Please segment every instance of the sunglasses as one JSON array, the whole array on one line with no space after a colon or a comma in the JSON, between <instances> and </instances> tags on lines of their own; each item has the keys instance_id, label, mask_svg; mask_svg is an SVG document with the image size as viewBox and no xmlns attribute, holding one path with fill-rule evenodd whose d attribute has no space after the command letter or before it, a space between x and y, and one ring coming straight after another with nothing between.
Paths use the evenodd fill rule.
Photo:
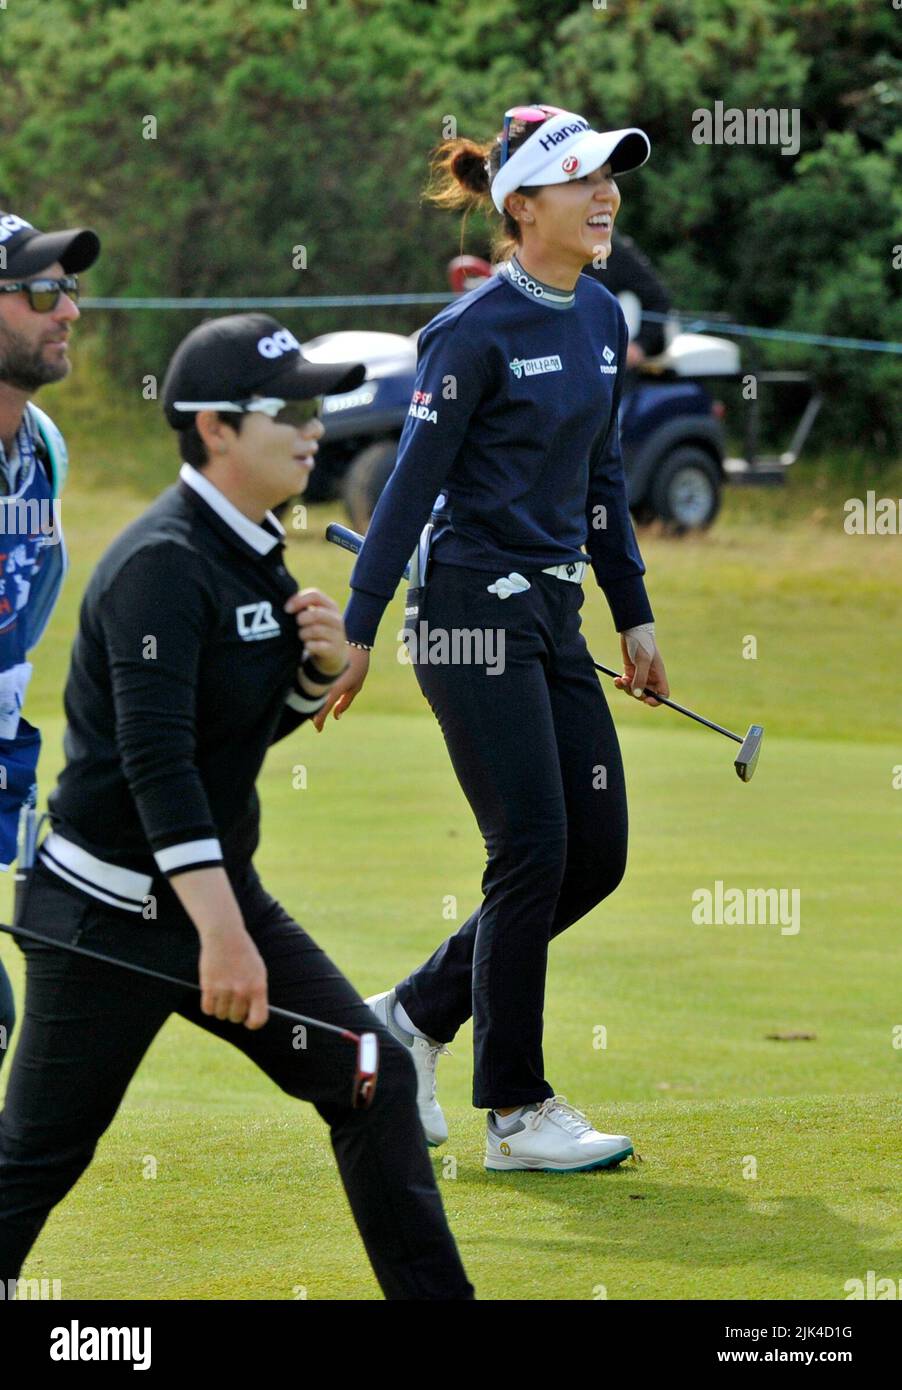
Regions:
<instances>
[{"instance_id":1,"label":"sunglasses","mask_svg":"<svg viewBox=\"0 0 902 1390\"><path fill-rule=\"evenodd\" d=\"M501 151L499 169L504 166L510 156L509 146L511 125L515 123L528 124L543 122L553 116L562 114L563 109L551 106L537 106L520 106L509 109L504 116L501 139Z\"/></svg>"},{"instance_id":2,"label":"sunglasses","mask_svg":"<svg viewBox=\"0 0 902 1390\"><path fill-rule=\"evenodd\" d=\"M43 278L0 285L0 293L14 293L23 292L28 296L31 309L35 312L45 314L55 310L63 292L75 303L79 302L79 281L77 275L67 275L59 278Z\"/></svg>"},{"instance_id":3,"label":"sunglasses","mask_svg":"<svg viewBox=\"0 0 902 1390\"><path fill-rule=\"evenodd\" d=\"M319 396L295 401L286 401L280 398L259 398L241 401L215 401L195 402L173 401L173 409L183 411L215 410L221 412L250 413L263 413L277 423L299 428L318 417L322 409L323 398Z\"/></svg>"}]
</instances>

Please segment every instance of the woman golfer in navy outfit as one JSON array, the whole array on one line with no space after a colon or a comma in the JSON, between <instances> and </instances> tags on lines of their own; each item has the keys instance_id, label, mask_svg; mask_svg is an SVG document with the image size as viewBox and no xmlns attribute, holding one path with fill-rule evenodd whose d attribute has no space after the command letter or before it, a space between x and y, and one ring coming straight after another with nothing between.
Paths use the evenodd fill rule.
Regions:
<instances>
[{"instance_id":1,"label":"woman golfer in navy outfit","mask_svg":"<svg viewBox=\"0 0 902 1390\"><path fill-rule=\"evenodd\" d=\"M581 269L608 252L620 197L614 177L646 162L650 143L640 129L594 132L583 117L552 107L525 107L506 112L502 131L486 147L458 138L436 152L432 198L445 207L474 207L490 198L504 219L507 254L495 276L439 313L420 335L416 389L392 474L351 577L352 596L344 616L352 663L315 719L321 729L331 707L338 719L362 687L381 615L432 515L431 548L421 567L429 580L408 593L405 636L419 684L439 721L457 777L481 828L487 851L482 903L458 931L400 985L366 1002L410 1050L418 1069L420 1116L430 1143L441 1144L449 1133L434 1091L436 1058L471 1013L474 1021L474 1105L487 1109L486 1167L567 1171L614 1166L633 1152L628 1136L599 1132L547 1082L543 1066L542 1029L548 942L611 894L625 873L628 807L615 728L579 626L584 575L590 562L621 637L624 673L617 684L653 705L643 689L669 694L628 509L618 431L618 411L627 351L627 328L616 298Z\"/></svg>"}]
</instances>

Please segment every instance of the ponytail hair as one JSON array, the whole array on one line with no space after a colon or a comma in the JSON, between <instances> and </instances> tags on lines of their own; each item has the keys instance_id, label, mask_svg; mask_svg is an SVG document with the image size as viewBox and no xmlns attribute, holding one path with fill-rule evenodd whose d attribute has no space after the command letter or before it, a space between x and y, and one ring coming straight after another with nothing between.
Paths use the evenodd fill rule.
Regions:
<instances>
[{"instance_id":1,"label":"ponytail hair","mask_svg":"<svg viewBox=\"0 0 902 1390\"><path fill-rule=\"evenodd\" d=\"M472 211L480 207L495 212L491 194L491 182L500 167L502 137L500 133L483 145L467 138L456 138L443 141L433 152L430 162L430 178L424 193L424 199L440 207L464 212L461 230L461 253L463 248L467 219ZM522 238L518 222L505 210L502 215L502 225L492 239L492 259L494 263L506 261L516 252ZM511 154L543 123L522 124L516 121L510 129L509 150ZM522 187L516 191L531 196L538 192L537 188Z\"/></svg>"}]
</instances>

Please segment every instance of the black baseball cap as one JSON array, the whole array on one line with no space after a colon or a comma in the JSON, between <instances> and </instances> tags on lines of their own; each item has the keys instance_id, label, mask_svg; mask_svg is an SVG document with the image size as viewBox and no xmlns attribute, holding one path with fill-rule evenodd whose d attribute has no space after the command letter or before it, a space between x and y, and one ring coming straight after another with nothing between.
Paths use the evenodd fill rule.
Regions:
<instances>
[{"instance_id":1,"label":"black baseball cap","mask_svg":"<svg viewBox=\"0 0 902 1390\"><path fill-rule=\"evenodd\" d=\"M0 256L0 276L8 280L35 275L57 261L68 275L86 271L98 258L101 247L98 235L92 229L72 229L48 233L41 232L21 216L0 210L0 252L5 252L5 265Z\"/></svg>"},{"instance_id":2,"label":"black baseball cap","mask_svg":"<svg viewBox=\"0 0 902 1390\"><path fill-rule=\"evenodd\" d=\"M176 430L184 429L194 420L196 412L179 410L176 403L241 403L256 395L296 401L351 390L363 381L367 372L364 364L312 362L305 358L295 336L275 319L259 312L211 319L197 327L181 342L170 362L163 385L163 407L168 422Z\"/></svg>"}]
</instances>

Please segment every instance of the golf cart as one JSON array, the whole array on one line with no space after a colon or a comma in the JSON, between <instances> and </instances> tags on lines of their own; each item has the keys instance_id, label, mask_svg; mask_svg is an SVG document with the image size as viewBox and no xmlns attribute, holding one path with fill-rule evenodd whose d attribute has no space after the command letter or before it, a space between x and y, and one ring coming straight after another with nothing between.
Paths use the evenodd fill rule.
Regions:
<instances>
[{"instance_id":1,"label":"golf cart","mask_svg":"<svg viewBox=\"0 0 902 1390\"><path fill-rule=\"evenodd\" d=\"M668 325L666 350L627 375L620 415L621 437L630 506L638 521L659 520L675 532L706 528L717 515L724 483L780 483L799 453L822 403L806 373L762 371L742 374L737 344L725 338L680 331L676 323ZM363 385L341 396L325 397L323 413L324 432L306 496L311 502L343 497L353 527L363 533L395 463L398 442L415 385L417 332L409 336L385 332L347 331L325 334L302 345L306 357L319 362L365 361L368 369ZM788 448L777 456L759 456L760 387L790 387L803 395L801 418ZM743 384L755 379L755 398L745 402L744 458L727 457L724 404L711 394L718 383ZM457 258L448 266L451 285L457 293L471 288L492 270L486 261L470 256ZM638 302L624 296L624 310L633 332L638 325Z\"/></svg>"}]
</instances>

